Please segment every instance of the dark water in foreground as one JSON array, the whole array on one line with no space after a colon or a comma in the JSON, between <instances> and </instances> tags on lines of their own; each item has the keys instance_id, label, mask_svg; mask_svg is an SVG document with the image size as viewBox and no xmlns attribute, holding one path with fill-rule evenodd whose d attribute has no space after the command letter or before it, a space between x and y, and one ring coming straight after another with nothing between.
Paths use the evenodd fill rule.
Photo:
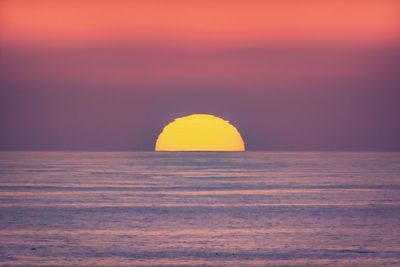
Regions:
<instances>
[{"instance_id":1,"label":"dark water in foreground","mask_svg":"<svg viewBox=\"0 0 400 267\"><path fill-rule=\"evenodd\" d=\"M121 153L107 152L0 152L0 266L26 265L73 266L291 266L400 266L400 153L288 153L278 152L258 153L254 152L236 153L164 153L142 152Z\"/></svg>"}]
</instances>

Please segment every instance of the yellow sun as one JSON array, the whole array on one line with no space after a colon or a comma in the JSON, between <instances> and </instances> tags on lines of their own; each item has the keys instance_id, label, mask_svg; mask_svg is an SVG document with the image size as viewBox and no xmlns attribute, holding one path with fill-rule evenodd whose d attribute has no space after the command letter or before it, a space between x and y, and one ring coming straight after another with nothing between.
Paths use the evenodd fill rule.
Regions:
<instances>
[{"instance_id":1,"label":"yellow sun","mask_svg":"<svg viewBox=\"0 0 400 267\"><path fill-rule=\"evenodd\" d=\"M206 114L194 114L176 119L174 121L165 126L163 130L158 137L155 147L156 151L245 151L245 144L238 130L228 121L212 115Z\"/></svg>"}]
</instances>

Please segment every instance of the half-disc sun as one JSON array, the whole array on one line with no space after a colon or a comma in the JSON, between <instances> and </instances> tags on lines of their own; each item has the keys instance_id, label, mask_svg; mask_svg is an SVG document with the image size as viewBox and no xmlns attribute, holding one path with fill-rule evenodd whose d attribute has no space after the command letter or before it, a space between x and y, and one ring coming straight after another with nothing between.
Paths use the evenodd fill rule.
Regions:
<instances>
[{"instance_id":1,"label":"half-disc sun","mask_svg":"<svg viewBox=\"0 0 400 267\"><path fill-rule=\"evenodd\" d=\"M155 147L156 151L245 151L245 144L239 132L230 122L215 116L207 114L194 114L176 119L174 121L165 126L163 130L158 137Z\"/></svg>"}]
</instances>

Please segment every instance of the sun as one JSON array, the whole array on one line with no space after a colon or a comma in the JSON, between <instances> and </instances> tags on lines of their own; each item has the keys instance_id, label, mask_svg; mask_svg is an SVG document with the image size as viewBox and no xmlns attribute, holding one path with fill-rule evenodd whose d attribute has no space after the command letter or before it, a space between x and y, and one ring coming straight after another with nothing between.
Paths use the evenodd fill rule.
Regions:
<instances>
[{"instance_id":1,"label":"sun","mask_svg":"<svg viewBox=\"0 0 400 267\"><path fill-rule=\"evenodd\" d=\"M245 144L239 132L230 122L216 116L208 114L195 114L182 117L176 119L164 127L162 131L159 135L155 147L155 151L245 151Z\"/></svg>"}]
</instances>

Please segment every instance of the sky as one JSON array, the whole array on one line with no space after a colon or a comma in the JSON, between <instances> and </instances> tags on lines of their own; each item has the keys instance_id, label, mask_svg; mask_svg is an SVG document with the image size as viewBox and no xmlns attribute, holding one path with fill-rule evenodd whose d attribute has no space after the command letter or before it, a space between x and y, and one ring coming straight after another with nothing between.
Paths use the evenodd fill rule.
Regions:
<instances>
[{"instance_id":1,"label":"sky","mask_svg":"<svg viewBox=\"0 0 400 267\"><path fill-rule=\"evenodd\" d=\"M213 114L228 120L237 127L244 139L247 150L400 150L400 2L396 0L183 0L139 0L135 1L79 0L1 0L0 6L0 150L152 150L158 135L164 126L175 118L195 113Z\"/></svg>"}]
</instances>

